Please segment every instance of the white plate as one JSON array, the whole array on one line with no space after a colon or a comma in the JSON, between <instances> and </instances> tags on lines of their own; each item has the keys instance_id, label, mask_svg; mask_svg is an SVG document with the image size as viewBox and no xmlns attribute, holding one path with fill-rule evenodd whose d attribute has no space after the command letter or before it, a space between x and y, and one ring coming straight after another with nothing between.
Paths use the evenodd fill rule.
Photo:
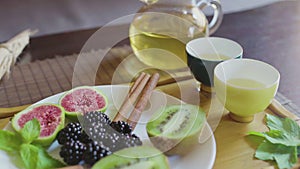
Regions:
<instances>
[{"instance_id":1,"label":"white plate","mask_svg":"<svg viewBox=\"0 0 300 169\"><path fill-rule=\"evenodd\" d=\"M193 169L197 169L201 168L206 169L211 169L214 163L216 154L216 144L215 139L211 130L208 124L206 123L203 131L201 137L208 138L204 143L200 144L191 152L185 156L175 156L169 157L169 162L171 166L171 169L180 169L184 168ZM178 104L182 102L178 99L164 93L155 90L150 99L150 106L147 107L141 118L139 123L134 131L142 140L146 144L152 144L146 141L150 139L147 137L145 126L147 121L151 116L151 114L160 108L167 105ZM118 108L123 101L128 91L128 86L110 85L105 86L97 86L96 88L101 90L103 94L107 96L109 104L106 114L111 118L115 115L116 111L116 107ZM1 168L10 169L17 169L13 162L13 159L8 156L4 151L0 151L0 160ZM34 104L47 103L58 103L59 100L63 93L60 93L44 99ZM57 142L54 142L49 149L49 151L53 156L58 157L58 152L59 148ZM11 125L9 124L6 128L11 131Z\"/></svg>"}]
</instances>

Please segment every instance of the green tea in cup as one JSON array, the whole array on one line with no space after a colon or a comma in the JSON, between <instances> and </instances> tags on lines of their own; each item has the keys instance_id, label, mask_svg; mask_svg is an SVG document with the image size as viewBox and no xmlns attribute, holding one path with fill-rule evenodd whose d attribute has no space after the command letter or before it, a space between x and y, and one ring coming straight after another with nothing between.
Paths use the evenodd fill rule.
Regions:
<instances>
[{"instance_id":1,"label":"green tea in cup","mask_svg":"<svg viewBox=\"0 0 300 169\"><path fill-rule=\"evenodd\" d=\"M215 90L218 98L226 109L230 111L230 117L235 120L241 122L249 122L253 120L254 114L264 111L271 102L275 95L277 91L279 83L280 75L278 71L272 66L266 63L260 61L249 59L241 59L237 60L230 60L223 62L216 66L214 73Z\"/></svg>"},{"instance_id":2,"label":"green tea in cup","mask_svg":"<svg viewBox=\"0 0 300 169\"><path fill-rule=\"evenodd\" d=\"M232 58L226 55L222 54L215 53L217 54L211 53L205 53L203 54L202 54L198 56L196 56L200 59L212 61L222 61L227 60Z\"/></svg>"},{"instance_id":3,"label":"green tea in cup","mask_svg":"<svg viewBox=\"0 0 300 169\"><path fill-rule=\"evenodd\" d=\"M220 63L226 60L242 58L243 53L243 49L240 44L232 40L224 38L218 37L206 37L202 38L198 38L191 41L186 45L186 49L188 65L191 71L195 77L201 84L201 89L207 91L211 91L213 86L214 86L213 82L214 72L215 67Z\"/></svg>"}]
</instances>

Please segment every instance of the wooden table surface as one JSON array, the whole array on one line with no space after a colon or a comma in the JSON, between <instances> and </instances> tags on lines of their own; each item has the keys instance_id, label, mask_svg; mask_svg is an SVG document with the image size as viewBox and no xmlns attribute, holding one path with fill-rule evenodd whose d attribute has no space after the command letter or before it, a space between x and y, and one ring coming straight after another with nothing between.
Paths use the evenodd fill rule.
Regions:
<instances>
[{"instance_id":1,"label":"wooden table surface","mask_svg":"<svg viewBox=\"0 0 300 169\"><path fill-rule=\"evenodd\" d=\"M240 43L244 48L244 57L258 59L269 63L278 68L281 74L281 82L279 91L298 105L300 105L300 92L299 88L300 80L299 76L300 68L298 64L300 60L300 50L299 45L300 41L300 1L284 1L268 6L248 11L225 15L224 20L220 28L213 36L220 36L230 38ZM236 123L230 120L225 113L222 118L222 120L215 132L215 136L217 141L217 156L215 168L261 168L269 166L268 163L258 160L253 159L254 148L245 138L245 133L249 130L265 130L264 124L262 120L264 113L257 115L254 123L246 124ZM29 58L33 61L52 57L55 55L65 55L78 53L86 41L98 28L79 31L33 38L30 45L23 54L21 61ZM106 47L115 32L128 32L128 25L115 26L110 28L111 33L103 37L103 42L100 42L99 46ZM176 96L178 94L171 84L167 84L160 87L163 91ZM9 119L0 120L0 128L6 125ZM128 38L116 45L128 44Z\"/></svg>"}]
</instances>

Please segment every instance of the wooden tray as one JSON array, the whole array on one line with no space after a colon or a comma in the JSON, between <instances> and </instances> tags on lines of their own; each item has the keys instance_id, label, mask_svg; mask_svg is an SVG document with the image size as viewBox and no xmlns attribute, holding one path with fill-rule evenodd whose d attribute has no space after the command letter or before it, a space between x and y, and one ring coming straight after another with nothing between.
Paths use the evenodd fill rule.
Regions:
<instances>
[{"instance_id":1,"label":"wooden tray","mask_svg":"<svg viewBox=\"0 0 300 169\"><path fill-rule=\"evenodd\" d=\"M257 114L253 122L249 123L237 123L230 119L227 111L221 111L223 108L212 93L202 92L196 97L200 97L200 105L208 114L208 121L214 131L214 135L217 143L217 154L214 168L219 169L239 169L243 168L252 169L271 167L269 163L264 161L258 160L253 158L254 153L257 146L246 137L247 131L266 131L267 129L263 120L266 113L276 114L277 116L289 117L296 120L299 120L297 116L289 112L275 100L269 108L263 112ZM7 97L0 97L0 107L21 106L25 104L31 104L37 101L54 94L68 90L73 86L72 79L73 70L77 55L62 57L35 62L27 65L22 65L15 67L10 80L6 80L0 83L0 94ZM116 68L122 60L125 57L131 53L131 49L127 46L119 49L112 50L104 60L98 71L100 76L97 75L96 79L92 78L75 85L83 85L87 82L95 85L110 84L111 80ZM176 97L181 98L180 91L178 85L187 89L185 92L196 91L195 81L187 74L184 71L179 73L174 73L176 79L180 83L174 83L174 79L161 78L158 89ZM116 75L118 83L128 83L128 73L125 69ZM3 128L9 122L9 118L0 120L0 128ZM131 67L138 66L137 61L131 61L127 67ZM87 77L92 70L86 69L82 76ZM88 62L84 68L90 68L92 62ZM190 96L189 99L194 100L194 96ZM92 55L98 54L93 52ZM188 99L183 101L189 102ZM46 77L45 72L48 72ZM100 53L105 51L101 50ZM189 95L189 93L184 94Z\"/></svg>"},{"instance_id":2,"label":"wooden tray","mask_svg":"<svg viewBox=\"0 0 300 169\"><path fill-rule=\"evenodd\" d=\"M208 121L211 126L213 130L217 145L217 152L216 159L214 167L216 169L239 169L243 168L250 169L257 169L262 168L266 169L273 168L270 163L260 160L258 160L253 157L255 149L258 145L251 141L251 138L247 137L246 134L249 131L266 131L267 129L263 119L266 113L268 113L283 116L287 116L295 120L299 120L299 118L293 114L289 112L279 104L276 101L272 103L266 111L256 114L254 121L250 123L239 123L232 120L228 115L228 111L224 110L221 104L216 100L215 94L204 92L200 92L199 96L200 98L200 104L203 109L207 112L208 117ZM181 97L180 89L190 89L183 92L186 92L196 90L195 82L192 78L192 80L188 80L182 81L178 83L173 83L164 85L160 85L157 89L178 98L182 98ZM9 121L10 118L0 119L0 128L5 127ZM188 99L183 101L189 102L196 99L190 96ZM295 168L300 167L299 163ZM192 94L186 93L184 95L190 95Z\"/></svg>"},{"instance_id":3,"label":"wooden tray","mask_svg":"<svg viewBox=\"0 0 300 169\"><path fill-rule=\"evenodd\" d=\"M216 140L217 147L217 151L216 160L214 166L215 169L262 169L260 168L269 169L274 168L271 164L265 161L259 160L254 158L255 149L257 148L258 144L255 144L251 138L246 136L248 131L267 131L268 129L264 122L264 118L266 113L288 117L293 119L299 121L298 117L288 111L275 100L273 102L265 111L260 113L256 114L254 120L250 123L239 123L232 120L228 115L228 111L224 110L222 115L219 114L223 109L222 105L218 101L215 96L215 94L204 92L200 92L200 104L203 109L208 112L208 121L214 131L214 135ZM180 98L180 94L178 84L168 84L170 85L160 86L159 89L167 93L176 97ZM191 85L191 81L184 81L182 86L186 86L187 88L191 88L195 85ZM299 162L294 168L299 168L300 166Z\"/></svg>"}]
</instances>

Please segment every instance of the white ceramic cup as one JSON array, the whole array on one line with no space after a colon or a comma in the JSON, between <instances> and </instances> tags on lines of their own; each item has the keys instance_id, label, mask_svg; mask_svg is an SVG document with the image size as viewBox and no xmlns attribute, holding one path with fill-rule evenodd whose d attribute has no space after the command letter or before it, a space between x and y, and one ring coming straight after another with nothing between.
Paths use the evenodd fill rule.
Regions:
<instances>
[{"instance_id":1,"label":"white ceramic cup","mask_svg":"<svg viewBox=\"0 0 300 169\"><path fill-rule=\"evenodd\" d=\"M242 122L251 122L255 114L262 111L266 109L271 102L275 95L279 86L280 74L277 69L270 65L261 61L250 59L235 59L225 61L216 66L214 73L214 81L216 94L218 98L227 110L229 110L231 118L237 121Z\"/></svg>"},{"instance_id":2,"label":"white ceramic cup","mask_svg":"<svg viewBox=\"0 0 300 169\"><path fill-rule=\"evenodd\" d=\"M243 53L243 49L240 44L232 40L224 38L216 37L206 37L202 38L198 38L191 41L187 43L186 47L187 59L188 65L196 79L203 84L201 87L205 86L210 87L214 85L213 83L214 69L216 65L222 62L227 59L235 59L242 58ZM222 58L222 56L226 56L226 59Z\"/></svg>"}]
</instances>

